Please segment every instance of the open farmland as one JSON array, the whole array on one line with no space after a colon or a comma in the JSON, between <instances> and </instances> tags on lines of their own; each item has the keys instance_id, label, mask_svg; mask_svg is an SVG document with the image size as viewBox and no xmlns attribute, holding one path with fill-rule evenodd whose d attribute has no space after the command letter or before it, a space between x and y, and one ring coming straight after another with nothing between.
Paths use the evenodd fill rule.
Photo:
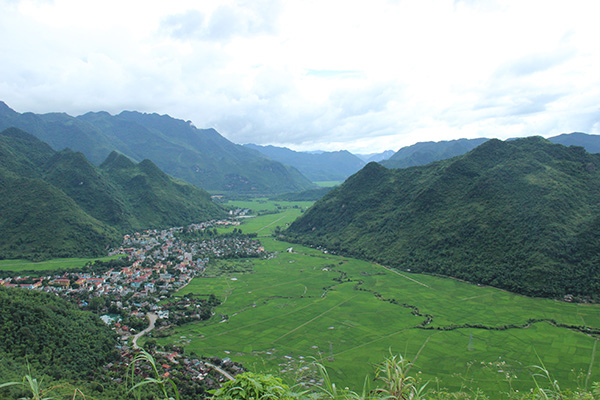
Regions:
<instances>
[{"instance_id":1,"label":"open farmland","mask_svg":"<svg viewBox=\"0 0 600 400\"><path fill-rule=\"evenodd\" d=\"M109 256L111 257L93 258L67 258L55 259L38 262L34 262L26 260L0 260L0 271L4 271L19 272L24 271L31 272L63 270L81 268L89 262L93 262L97 260L102 261L106 261L122 257L120 256Z\"/></svg>"},{"instance_id":2,"label":"open farmland","mask_svg":"<svg viewBox=\"0 0 600 400\"><path fill-rule=\"evenodd\" d=\"M394 271L372 263L323 253L317 250L276 241L269 237L260 237L267 251L275 253L271 259L253 260L253 272L225 274L212 278L196 278L179 293L214 294L224 301L210 321L181 326L159 342L178 344L200 355L226 357L242 363L249 369L282 373L293 379L313 358L323 363L338 384L360 390L365 376L372 371L372 365L382 360L391 351L415 360L416 372L426 380L438 377L440 382L431 384L452 389L479 387L493 396L511 386L515 388L532 388L532 366L544 364L563 387L588 386L600 379L600 357L595 357L600 325L600 308L596 305L572 304L546 299L534 299L487 287L480 287L450 279ZM241 227L246 233L258 232L259 236L268 235L278 225L283 227L300 214L300 209L281 207L280 212L249 219ZM597 332L595 338L587 329ZM263 202L259 207L272 207Z\"/></svg>"}]
</instances>

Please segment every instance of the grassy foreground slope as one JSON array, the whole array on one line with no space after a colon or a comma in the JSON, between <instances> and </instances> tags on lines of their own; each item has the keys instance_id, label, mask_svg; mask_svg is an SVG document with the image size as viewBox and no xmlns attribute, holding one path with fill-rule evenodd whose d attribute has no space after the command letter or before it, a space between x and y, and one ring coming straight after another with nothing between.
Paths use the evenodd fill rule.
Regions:
<instances>
[{"instance_id":1,"label":"grassy foreground slope","mask_svg":"<svg viewBox=\"0 0 600 400\"><path fill-rule=\"evenodd\" d=\"M600 254L597 250L600 228L600 155L586 153L583 148L555 145L542 138L528 138L505 142L490 140L465 155L419 167L396 170L389 170L376 163L369 164L339 187L334 189L291 225L285 234L289 241L323 246L334 252L377 261L400 269L440 274L498 287L529 295L555 297L571 294L581 296L597 297L600 292Z\"/></svg>"},{"instance_id":2,"label":"grassy foreground slope","mask_svg":"<svg viewBox=\"0 0 600 400\"><path fill-rule=\"evenodd\" d=\"M523 389L532 387L531 366L543 362L564 387L575 387L578 375L582 384L600 380L600 359L595 356L600 325L600 310L597 305L564 303L546 299L530 298L488 287L480 287L455 280L423 275L397 272L376 264L324 253L318 250L274 240L268 236L277 225L284 226L301 214L301 210L280 203L280 212L248 220L241 228L245 233L256 232L266 249L275 254L271 259L227 261L229 266L244 271L253 262L253 273L229 272L210 278L197 278L178 294L216 294L223 302L212 319L206 322L179 327L159 342L178 344L198 354L230 357L257 372L278 372L292 380L302 373L311 373L307 366L314 357L326 366L337 384L360 390L365 376L372 371L372 364L380 362L391 350L412 359L425 380L439 379L439 386L457 390L462 387L481 388L495 398L510 385Z\"/></svg>"}]
</instances>

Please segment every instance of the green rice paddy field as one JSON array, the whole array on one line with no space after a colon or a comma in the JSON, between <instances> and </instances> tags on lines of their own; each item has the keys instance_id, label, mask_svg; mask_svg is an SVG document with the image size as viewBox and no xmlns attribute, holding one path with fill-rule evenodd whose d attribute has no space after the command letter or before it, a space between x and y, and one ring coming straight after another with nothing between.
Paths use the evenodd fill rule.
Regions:
<instances>
[{"instance_id":1,"label":"green rice paddy field","mask_svg":"<svg viewBox=\"0 0 600 400\"><path fill-rule=\"evenodd\" d=\"M0 271L13 271L17 272L24 271L47 271L62 270L80 268L89 262L92 262L96 260L106 261L120 257L121 256L110 256L112 257L92 258L72 258L54 259L46 261L36 262L25 260L0 260Z\"/></svg>"},{"instance_id":2,"label":"green rice paddy field","mask_svg":"<svg viewBox=\"0 0 600 400\"><path fill-rule=\"evenodd\" d=\"M265 248L275 255L270 259L254 260L253 273L224 275L213 278L196 278L179 293L213 294L223 299L214 317L207 322L184 325L159 342L179 344L199 355L229 357L251 370L277 373L294 378L313 358L323 363L336 383L360 391L366 376L373 371L373 365L381 361L392 352L402 354L415 362L414 372L432 385L454 390L462 388L480 388L495 398L510 387L524 389L533 387L534 365L544 365L563 387L590 386L592 382L600 381L600 355L596 358L598 339L580 331L557 326L545 321L528 324L528 319L551 319L560 324L600 328L600 307L596 305L572 304L546 299L530 298L487 287L480 287L455 280L393 271L372 263L322 253L318 250L276 241L269 237L259 237ZM246 220L241 229L267 236L278 225L283 227L300 215L301 209L282 207L293 203L280 202L281 212ZM266 203L254 203L249 208L272 207ZM428 316L432 319L425 330L421 325ZM510 329L492 330L506 325L514 326Z\"/></svg>"}]
</instances>

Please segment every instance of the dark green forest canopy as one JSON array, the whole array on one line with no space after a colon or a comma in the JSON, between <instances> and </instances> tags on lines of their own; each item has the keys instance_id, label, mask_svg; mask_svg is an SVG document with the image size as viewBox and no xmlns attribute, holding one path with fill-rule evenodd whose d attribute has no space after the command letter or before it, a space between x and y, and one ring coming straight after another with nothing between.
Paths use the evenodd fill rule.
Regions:
<instances>
[{"instance_id":1,"label":"dark green forest canopy","mask_svg":"<svg viewBox=\"0 0 600 400\"><path fill-rule=\"evenodd\" d=\"M421 166L433 162L447 159L464 154L490 139L482 138L477 139L460 139L447 141L431 142L421 142L401 148L388 159L379 162L387 168L405 168L413 166ZM547 138L550 142L567 146L580 146L585 148L588 153L600 153L600 135L592 135L579 132L574 132Z\"/></svg>"},{"instance_id":2,"label":"dark green forest canopy","mask_svg":"<svg viewBox=\"0 0 600 400\"><path fill-rule=\"evenodd\" d=\"M118 357L115 349L116 341L114 333L95 315L89 312L81 311L66 301L54 295L35 291L19 289L11 289L0 287L0 357L5 365L9 359L11 364L20 365L24 368L28 363L37 374L46 374L56 378L84 378L90 376L96 369ZM12 371L17 376L23 376L23 371Z\"/></svg>"},{"instance_id":3,"label":"dark green forest canopy","mask_svg":"<svg viewBox=\"0 0 600 400\"><path fill-rule=\"evenodd\" d=\"M95 165L101 164L111 152L115 150L137 162L147 159L151 160L162 170L170 175L207 190L234 193L272 194L299 191L311 188L313 184L296 169L267 158L258 152L230 142L213 129L198 129L189 122L173 118L167 115L149 114L125 111L114 116L104 112L89 113L76 117L61 113L37 114L16 112L0 101L0 130L16 127L32 134L58 151L67 148L81 152Z\"/></svg>"},{"instance_id":4,"label":"dark green forest canopy","mask_svg":"<svg viewBox=\"0 0 600 400\"><path fill-rule=\"evenodd\" d=\"M187 183L175 180L164 173L148 159L136 164L123 155L113 152L99 168L89 162L83 154L67 149L57 152L34 136L14 128L10 128L0 133L0 212L3 217L0 221L0 258L18 258L45 259L53 257L96 256L105 255L108 248L118 242L122 234L141 229L178 226L223 217L226 213L214 203L207 192Z\"/></svg>"},{"instance_id":5,"label":"dark green forest canopy","mask_svg":"<svg viewBox=\"0 0 600 400\"><path fill-rule=\"evenodd\" d=\"M569 294L598 298L600 286L600 156L586 153L583 148L556 145L537 137L506 142L490 140L465 155L419 167L395 170L389 170L379 164L371 163L340 186L333 190L290 226L284 234L288 240L325 247L332 251L377 261L404 270L445 275L502 288L527 295L555 297Z\"/></svg>"}]
</instances>

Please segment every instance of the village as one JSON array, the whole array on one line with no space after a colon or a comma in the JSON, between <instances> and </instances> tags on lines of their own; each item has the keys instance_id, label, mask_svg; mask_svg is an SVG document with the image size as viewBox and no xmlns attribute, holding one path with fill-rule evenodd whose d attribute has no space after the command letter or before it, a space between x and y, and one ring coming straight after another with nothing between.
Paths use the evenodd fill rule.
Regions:
<instances>
[{"instance_id":1,"label":"village","mask_svg":"<svg viewBox=\"0 0 600 400\"><path fill-rule=\"evenodd\" d=\"M122 244L110 252L111 259L107 261L96 261L79 270L44 276L16 276L0 279L0 286L45 291L67 299L83 309L97 313L103 321L113 329L119 338L118 350L122 361L105 366L118 381L119 372L127 368L138 348L137 341L140 335L152 329L163 330L192 321L207 320L214 314L213 309L221 302L213 295L202 297L190 295L174 298L173 293L185 286L195 277L202 276L211 260L268 256L259 241L236 228L240 223L233 218L159 230L148 230L125 235ZM170 347L158 350L155 339L148 339L145 348L152 351L164 371L164 377L184 376L192 379L189 390L196 391L212 388L228 376L242 372L242 368L228 359L222 360L217 358L201 359L192 355L184 355L182 349ZM218 226L234 226L233 232L221 234L216 230ZM238 210L233 215L245 214Z\"/></svg>"}]
</instances>

